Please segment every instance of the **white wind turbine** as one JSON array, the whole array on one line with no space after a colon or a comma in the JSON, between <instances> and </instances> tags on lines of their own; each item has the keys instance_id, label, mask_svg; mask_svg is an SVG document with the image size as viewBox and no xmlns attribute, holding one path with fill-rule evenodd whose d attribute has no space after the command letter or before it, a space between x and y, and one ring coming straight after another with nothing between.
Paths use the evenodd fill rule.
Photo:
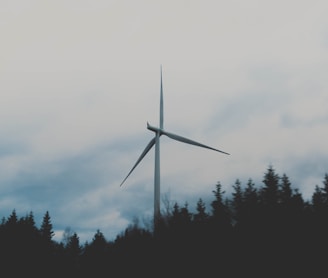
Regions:
<instances>
[{"instance_id":1,"label":"white wind turbine","mask_svg":"<svg viewBox=\"0 0 328 278\"><path fill-rule=\"evenodd\" d=\"M159 128L152 126L147 122L147 128L155 133L155 137L150 141L130 171L120 185L121 187L123 184L133 171L136 167L146 155L155 144L155 159L154 182L154 224L156 227L157 220L161 219L160 218L160 136L165 135L174 140L193 145L205 148L219 152L229 155L229 153L220 150L197 142L187 138L165 131L163 126L164 122L163 111L163 95L162 72L162 66L160 69L160 111Z\"/></svg>"}]
</instances>

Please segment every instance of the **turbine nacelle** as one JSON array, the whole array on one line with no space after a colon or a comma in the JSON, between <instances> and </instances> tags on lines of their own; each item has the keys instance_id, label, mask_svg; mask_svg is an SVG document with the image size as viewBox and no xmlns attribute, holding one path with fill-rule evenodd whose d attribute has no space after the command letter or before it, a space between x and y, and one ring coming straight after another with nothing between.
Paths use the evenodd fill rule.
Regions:
<instances>
[{"instance_id":1,"label":"turbine nacelle","mask_svg":"<svg viewBox=\"0 0 328 278\"><path fill-rule=\"evenodd\" d=\"M152 126L147 122L147 129L148 129L156 133L159 133L159 135L162 135L164 131L163 129Z\"/></svg>"}]
</instances>

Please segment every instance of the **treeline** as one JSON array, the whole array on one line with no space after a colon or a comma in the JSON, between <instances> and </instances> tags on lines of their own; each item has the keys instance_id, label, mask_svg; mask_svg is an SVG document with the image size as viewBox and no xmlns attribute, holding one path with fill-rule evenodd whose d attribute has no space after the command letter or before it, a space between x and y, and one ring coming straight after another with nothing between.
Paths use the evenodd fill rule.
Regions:
<instances>
[{"instance_id":1,"label":"treeline","mask_svg":"<svg viewBox=\"0 0 328 278\"><path fill-rule=\"evenodd\" d=\"M112 241L108 241L101 231L97 230L91 241L81 244L77 233L67 230L61 242L53 241L54 234L50 216L47 210L39 229L35 225L33 212L19 219L14 209L10 216L2 219L0 227L0 239L1 271L9 277L17 277L22 274L37 277L127 277L133 275L145 277L171 277L191 275L205 277L239 277L244 274L253 277L293 277L300 276L321 277L327 273L326 269L328 244L328 174L325 174L322 186L316 185L310 200L304 200L298 189L293 188L287 174L279 176L271 165L263 176L263 184L256 186L250 178L244 186L237 178L233 187L233 194L227 198L219 181L215 186L209 212L201 197L197 202L194 212L190 211L188 203L181 205L177 203L163 213L154 228L140 227L137 222L130 225Z\"/></svg>"}]
</instances>

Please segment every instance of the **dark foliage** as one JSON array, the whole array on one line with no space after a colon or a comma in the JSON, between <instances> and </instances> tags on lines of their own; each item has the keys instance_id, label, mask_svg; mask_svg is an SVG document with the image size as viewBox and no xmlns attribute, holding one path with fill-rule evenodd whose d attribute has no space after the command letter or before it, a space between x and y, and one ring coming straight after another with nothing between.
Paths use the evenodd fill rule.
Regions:
<instances>
[{"instance_id":1,"label":"dark foliage","mask_svg":"<svg viewBox=\"0 0 328 278\"><path fill-rule=\"evenodd\" d=\"M0 249L1 271L9 277L19 277L23 275L34 277L130 277L131 275L141 277L169 277L196 275L203 277L238 277L245 275L252 277L293 277L302 276L318 277L325 273L326 252L328 245L328 174L324 175L323 186L316 185L311 201L305 201L297 189L293 187L287 175L279 176L270 165L264 175L263 184L257 187L250 178L244 186L238 178L232 187L234 191L230 198L226 197L220 182L216 184L213 192L213 200L210 204L211 211L207 211L204 201L200 198L195 207L195 212L191 212L187 202L182 207L176 202L172 209L161 216L155 232L141 227L137 223L129 225L114 241L108 241L100 230L97 230L91 241L81 245L77 232L65 231L63 241L59 243L53 240L54 233L50 215L47 210L40 228L36 227L32 211L24 217L18 218L15 208L7 218L3 217L0 226Z\"/></svg>"}]
</instances>

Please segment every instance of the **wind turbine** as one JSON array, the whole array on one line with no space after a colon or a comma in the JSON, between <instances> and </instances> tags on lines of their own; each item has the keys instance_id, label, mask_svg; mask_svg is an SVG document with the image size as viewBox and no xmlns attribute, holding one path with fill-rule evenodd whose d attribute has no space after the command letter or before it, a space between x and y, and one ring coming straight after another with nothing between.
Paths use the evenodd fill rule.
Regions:
<instances>
[{"instance_id":1,"label":"wind turbine","mask_svg":"<svg viewBox=\"0 0 328 278\"><path fill-rule=\"evenodd\" d=\"M164 129L163 101L163 92L162 71L162 67L160 67L160 108L159 123L159 127L151 126L147 121L147 128L155 133L155 135L148 144L132 168L120 185L121 187L123 184L133 171L146 155L155 144L155 156L154 179L154 227L156 227L156 223L160 218L160 136L165 135L170 138L181 142L205 148L219 152L224 154L229 155L229 153L223 151L203 144L176 134L168 132Z\"/></svg>"}]
</instances>

